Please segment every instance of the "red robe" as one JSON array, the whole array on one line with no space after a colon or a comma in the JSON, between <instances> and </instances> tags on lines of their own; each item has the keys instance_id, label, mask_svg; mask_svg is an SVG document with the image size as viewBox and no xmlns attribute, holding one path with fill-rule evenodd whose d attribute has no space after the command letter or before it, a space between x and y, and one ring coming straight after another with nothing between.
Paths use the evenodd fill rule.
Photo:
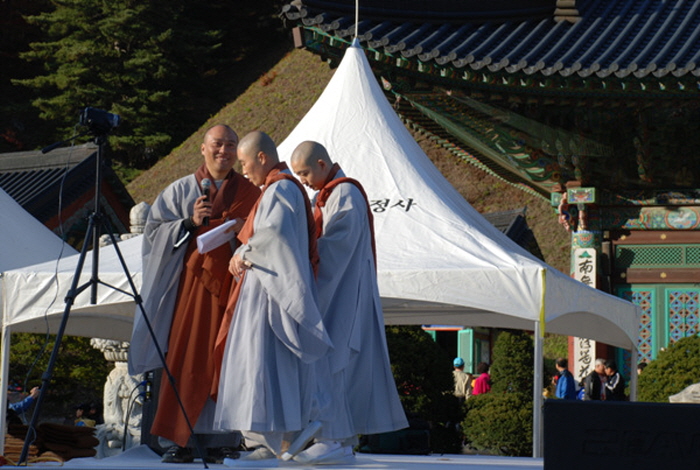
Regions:
<instances>
[{"instance_id":1,"label":"red robe","mask_svg":"<svg viewBox=\"0 0 700 470\"><path fill-rule=\"evenodd\" d=\"M212 354L215 342L226 307L233 279L228 270L228 264L233 252L227 243L201 256L197 250L196 236L220 225L227 219L245 218L259 197L260 190L245 178L232 170L218 190L214 184L210 189L210 199L212 203L212 213L209 226L198 228L189 242L184 260L170 332L166 361L191 424L194 427L207 401L215 370ZM190 431L167 376L163 373L158 405L151 433L171 440L182 447L186 446L190 436ZM203 165L195 175L200 183L203 178L214 180Z\"/></svg>"}]
</instances>

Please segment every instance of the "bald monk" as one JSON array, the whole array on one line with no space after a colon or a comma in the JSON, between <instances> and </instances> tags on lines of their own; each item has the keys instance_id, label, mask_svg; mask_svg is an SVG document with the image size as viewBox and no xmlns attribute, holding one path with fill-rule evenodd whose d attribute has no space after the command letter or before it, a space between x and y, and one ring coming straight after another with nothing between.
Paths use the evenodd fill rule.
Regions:
<instances>
[{"instance_id":1,"label":"bald monk","mask_svg":"<svg viewBox=\"0 0 700 470\"><path fill-rule=\"evenodd\" d=\"M321 415L321 429L315 444L295 457L298 462L310 464L343 464L352 461L352 449L357 434L371 434L387 432L407 427L407 423L390 367L376 273L376 258L372 216L364 190L358 181L346 177L339 165L333 163L325 147L318 142L304 141L294 150L290 162L294 172L304 184L318 192L314 200L316 232L318 238L319 266L317 279L319 307L334 347L325 360L316 363L320 386L326 386L332 401Z\"/></svg>"},{"instance_id":2,"label":"bald monk","mask_svg":"<svg viewBox=\"0 0 700 470\"><path fill-rule=\"evenodd\" d=\"M222 324L222 334L217 343L223 349L214 426L223 430L241 430L248 446L256 449L238 459L225 464L251 465L250 460L270 460L274 463L285 451L296 453L312 438L318 426L313 421L318 404L315 400L316 383L313 363L326 355L331 345L316 303L313 266L317 260L315 242L313 216L306 192L284 163L280 163L274 141L264 132L254 132L244 136L239 145L239 157L243 172L254 184L263 186L262 194L238 236L242 243L230 260L229 268L232 274L242 279L231 296L226 320Z\"/></svg>"},{"instance_id":3,"label":"bald monk","mask_svg":"<svg viewBox=\"0 0 700 470\"><path fill-rule=\"evenodd\" d=\"M238 229L260 194L258 188L232 169L237 157L238 136L229 126L216 125L206 131L200 150L204 161L196 172L172 183L156 198L146 223L143 245L143 284L144 308L156 333L160 347L166 352L166 363L173 376L189 420L198 435L202 434L200 443L214 450L206 457L213 462L221 462L238 442L230 436L215 436L212 430L214 405L209 393L214 373L211 357L216 337L226 307L233 276L228 271L228 262L235 248L235 242L225 244L203 255L197 251L196 237L228 220L238 219ZM150 433L165 439L171 445L163 456L163 462L184 463L194 460L189 428L170 383L163 374L157 410ZM136 311L129 356L129 370L132 375L163 367L140 311ZM202 182L206 177L211 183L208 200L203 194Z\"/></svg>"}]
</instances>

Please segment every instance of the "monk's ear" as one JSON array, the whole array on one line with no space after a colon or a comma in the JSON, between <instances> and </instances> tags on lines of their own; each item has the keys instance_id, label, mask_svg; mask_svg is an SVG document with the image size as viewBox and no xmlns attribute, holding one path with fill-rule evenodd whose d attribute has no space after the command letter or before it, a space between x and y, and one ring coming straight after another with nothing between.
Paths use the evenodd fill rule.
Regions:
<instances>
[{"instance_id":1,"label":"monk's ear","mask_svg":"<svg viewBox=\"0 0 700 470\"><path fill-rule=\"evenodd\" d=\"M257 155L257 157L260 163L264 166L266 163L268 158L267 155L263 151L259 151Z\"/></svg>"},{"instance_id":2,"label":"monk's ear","mask_svg":"<svg viewBox=\"0 0 700 470\"><path fill-rule=\"evenodd\" d=\"M317 161L317 166L323 171L325 171L327 168L327 164L325 160L319 159Z\"/></svg>"}]
</instances>

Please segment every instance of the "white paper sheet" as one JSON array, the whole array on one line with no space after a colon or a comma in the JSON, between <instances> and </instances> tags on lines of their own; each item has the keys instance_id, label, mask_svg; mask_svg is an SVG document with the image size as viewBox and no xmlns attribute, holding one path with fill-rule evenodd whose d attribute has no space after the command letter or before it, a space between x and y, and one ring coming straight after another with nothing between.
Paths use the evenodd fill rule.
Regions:
<instances>
[{"instance_id":1,"label":"white paper sheet","mask_svg":"<svg viewBox=\"0 0 700 470\"><path fill-rule=\"evenodd\" d=\"M232 230L226 234L226 230L232 227L236 222L235 218L197 237L197 243L198 251L203 254L214 249L231 240L236 236L236 232Z\"/></svg>"}]
</instances>

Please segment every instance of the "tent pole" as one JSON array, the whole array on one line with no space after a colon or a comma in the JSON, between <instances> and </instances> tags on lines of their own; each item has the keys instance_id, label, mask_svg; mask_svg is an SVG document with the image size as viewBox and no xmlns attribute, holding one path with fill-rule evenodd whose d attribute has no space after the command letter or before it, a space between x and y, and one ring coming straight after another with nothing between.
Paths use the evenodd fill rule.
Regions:
<instances>
[{"instance_id":1,"label":"tent pole","mask_svg":"<svg viewBox=\"0 0 700 470\"><path fill-rule=\"evenodd\" d=\"M0 356L0 385L2 393L0 399L0 422L4 428L7 417L6 415L7 409L7 395L9 375L10 335L11 329L5 320L4 315L5 310L3 306L2 325L2 342ZM5 455L5 432L0 432L0 455Z\"/></svg>"},{"instance_id":2,"label":"tent pole","mask_svg":"<svg viewBox=\"0 0 700 470\"><path fill-rule=\"evenodd\" d=\"M534 372L533 395L533 458L538 458L542 457L542 415L543 397L541 389L541 385L543 382L543 338L541 333L541 329L540 321L535 321L534 342Z\"/></svg>"},{"instance_id":3,"label":"tent pole","mask_svg":"<svg viewBox=\"0 0 700 470\"><path fill-rule=\"evenodd\" d=\"M630 394L629 401L637 401L637 392L638 376L637 372L638 356L638 352L636 346L633 345L631 351L630 377Z\"/></svg>"}]
</instances>

